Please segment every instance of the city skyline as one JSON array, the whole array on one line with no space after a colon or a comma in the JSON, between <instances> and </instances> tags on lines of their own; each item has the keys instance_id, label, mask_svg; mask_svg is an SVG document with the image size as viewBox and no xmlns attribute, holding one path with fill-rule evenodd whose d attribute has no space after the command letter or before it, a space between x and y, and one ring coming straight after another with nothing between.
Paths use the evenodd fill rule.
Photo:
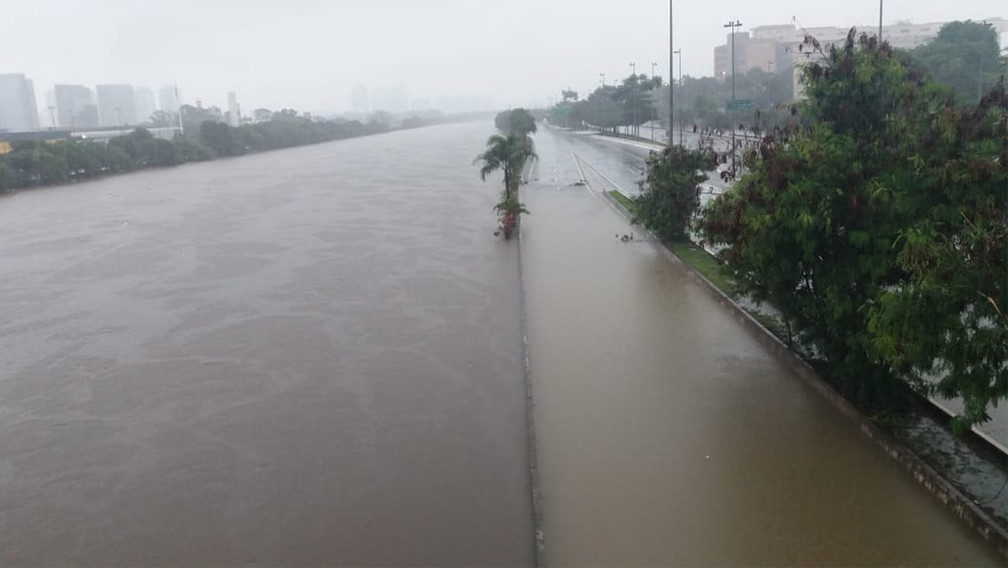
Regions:
<instances>
[{"instance_id":1,"label":"city skyline","mask_svg":"<svg viewBox=\"0 0 1008 568\"><path fill-rule=\"evenodd\" d=\"M638 0L615 5L556 0L546 3L517 0L472 3L447 1L427 3L359 2L303 3L297 33L289 35L276 26L274 4L259 2L106 3L90 1L6 0L0 31L0 45L5 55L3 73L24 73L35 80L37 96L57 83L127 83L135 85L179 84L195 100L225 108L227 91L241 92L246 108L292 108L319 113L349 111L352 85L407 84L412 97L434 101L452 97L492 97L495 107L517 106L549 96L567 87L583 92L596 86L599 72L615 78L628 75L633 61L645 70L652 61L663 76L668 75L668 1ZM676 47L682 49L683 75L713 75L713 47L723 42L723 22L731 19L743 22L742 32L754 26L793 22L803 27L873 25L878 20L878 0L804 2L785 0L755 4L734 0L723 2L715 13L706 6L676 2ZM1008 16L1003 1L969 0L953 3L924 3L893 0L885 3L884 22L926 22ZM74 31L83 17L94 23L85 37Z\"/></svg>"}]
</instances>

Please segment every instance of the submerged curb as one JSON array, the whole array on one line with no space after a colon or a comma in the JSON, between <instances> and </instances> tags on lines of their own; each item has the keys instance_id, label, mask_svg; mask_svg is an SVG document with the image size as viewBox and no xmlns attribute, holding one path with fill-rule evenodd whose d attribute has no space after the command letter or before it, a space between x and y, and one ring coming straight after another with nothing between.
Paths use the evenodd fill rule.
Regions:
<instances>
[{"instance_id":1,"label":"submerged curb","mask_svg":"<svg viewBox=\"0 0 1008 568\"><path fill-rule=\"evenodd\" d=\"M521 290L520 295L521 306L520 313L520 322L524 357L523 368L525 395L525 409L526 431L529 471L530 494L531 500L534 557L535 567L545 567L545 540L543 526L543 500L539 483L537 453L537 446L534 415L534 400L529 347L525 287L521 233L521 224L519 223L516 238L518 250L518 267Z\"/></svg>"},{"instance_id":2,"label":"submerged curb","mask_svg":"<svg viewBox=\"0 0 1008 568\"><path fill-rule=\"evenodd\" d=\"M806 361L789 349L787 345L705 277L670 250L654 235L643 226L639 230L661 245L660 249L665 256L682 268L696 281L763 346L804 381L830 402L840 413L858 426L863 434L871 439L959 518L996 547L1001 555L1008 557L1008 532L968 497L921 459L917 454L869 420L827 383ZM606 191L602 195L615 210L628 221L632 221L630 214Z\"/></svg>"}]
</instances>

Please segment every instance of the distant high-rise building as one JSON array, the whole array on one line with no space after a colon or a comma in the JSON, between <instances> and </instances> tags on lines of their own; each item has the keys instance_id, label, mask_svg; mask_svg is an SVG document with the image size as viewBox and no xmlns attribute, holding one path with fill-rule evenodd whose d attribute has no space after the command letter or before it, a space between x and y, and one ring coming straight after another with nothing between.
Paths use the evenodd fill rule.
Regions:
<instances>
[{"instance_id":1,"label":"distant high-rise building","mask_svg":"<svg viewBox=\"0 0 1008 568\"><path fill-rule=\"evenodd\" d=\"M100 122L101 126L124 126L136 124L137 120L134 91L133 86L126 84L114 84L110 85L96 85Z\"/></svg>"},{"instance_id":2,"label":"distant high-rise building","mask_svg":"<svg viewBox=\"0 0 1008 568\"><path fill-rule=\"evenodd\" d=\"M181 105L180 95L176 85L167 85L161 87L158 92L158 97L160 110L167 112L178 112Z\"/></svg>"},{"instance_id":3,"label":"distant high-rise building","mask_svg":"<svg viewBox=\"0 0 1008 568\"><path fill-rule=\"evenodd\" d=\"M758 68L770 73L792 72L793 68L808 62L811 56L810 51L801 48L806 36L813 36L824 49L844 42L849 31L848 27L823 27L803 28L791 23L753 27L747 32L736 32L734 39L734 72L741 75ZM928 43L936 37L945 22L936 22L917 24L901 22L881 27L883 40L896 48L909 50ZM714 54L715 77L730 80L732 72L732 34L726 34L726 43L715 47ZM1003 36L1008 38L1008 20L999 17L982 20ZM794 71L794 98L802 98L801 74ZM878 30L876 23L856 27L870 36L877 36Z\"/></svg>"},{"instance_id":4,"label":"distant high-rise building","mask_svg":"<svg viewBox=\"0 0 1008 568\"><path fill-rule=\"evenodd\" d=\"M431 110L432 108L430 99L424 98L416 98L411 101L411 110L416 111L424 111Z\"/></svg>"},{"instance_id":5,"label":"distant high-rise building","mask_svg":"<svg viewBox=\"0 0 1008 568\"><path fill-rule=\"evenodd\" d=\"M39 127L37 106L32 81L22 74L0 74L0 129L12 132L35 131Z\"/></svg>"},{"instance_id":6,"label":"distant high-rise building","mask_svg":"<svg viewBox=\"0 0 1008 568\"><path fill-rule=\"evenodd\" d=\"M374 89L371 103L371 109L375 111L383 111L395 113L406 112L409 108L409 100L406 87L402 84L397 84L389 87Z\"/></svg>"},{"instance_id":7,"label":"distant high-rise building","mask_svg":"<svg viewBox=\"0 0 1008 568\"><path fill-rule=\"evenodd\" d=\"M95 103L92 91L83 85L57 84L54 88L54 96L57 113L57 121L60 127L75 129L86 129L95 128L99 126L98 108Z\"/></svg>"},{"instance_id":8,"label":"distant high-rise building","mask_svg":"<svg viewBox=\"0 0 1008 568\"><path fill-rule=\"evenodd\" d=\"M138 123L148 122L156 109L154 93L151 89L144 87L135 87L134 94L136 118Z\"/></svg>"},{"instance_id":9,"label":"distant high-rise building","mask_svg":"<svg viewBox=\"0 0 1008 568\"><path fill-rule=\"evenodd\" d=\"M232 92L227 93L228 103L228 107L227 118L228 124L234 127L240 126L241 120L240 106L237 102L235 93Z\"/></svg>"},{"instance_id":10,"label":"distant high-rise building","mask_svg":"<svg viewBox=\"0 0 1008 568\"><path fill-rule=\"evenodd\" d=\"M354 112L360 114L367 114L370 110L369 105L367 88L362 85L355 85L352 90L351 95L351 107Z\"/></svg>"}]
</instances>

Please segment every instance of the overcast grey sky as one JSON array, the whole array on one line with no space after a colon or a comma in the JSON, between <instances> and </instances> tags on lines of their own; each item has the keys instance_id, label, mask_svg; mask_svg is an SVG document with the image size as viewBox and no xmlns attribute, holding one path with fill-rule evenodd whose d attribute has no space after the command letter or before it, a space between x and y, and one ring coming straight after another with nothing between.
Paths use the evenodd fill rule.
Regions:
<instances>
[{"instance_id":1,"label":"overcast grey sky","mask_svg":"<svg viewBox=\"0 0 1008 568\"><path fill-rule=\"evenodd\" d=\"M467 1L207 0L0 0L0 73L21 72L34 79L39 100L57 82L86 84L123 82L155 88L177 82L186 102L223 105L227 91L236 91L244 109L260 107L323 111L348 109L350 88L357 82L372 87L404 82L411 97L437 98L446 95L492 96L499 105L528 103L554 95L567 86L583 92L597 85L600 71L610 78L629 74L629 62L636 61L638 71L650 73L650 62L659 62L660 74L668 76L668 0L471 0ZM725 40L722 25L730 19L742 20L744 27L796 21L803 26L877 25L878 0L754 0L676 1L676 45L683 49L684 74L709 75L713 70L713 47ZM1007 0L886 0L885 23L1008 17Z\"/></svg>"}]
</instances>

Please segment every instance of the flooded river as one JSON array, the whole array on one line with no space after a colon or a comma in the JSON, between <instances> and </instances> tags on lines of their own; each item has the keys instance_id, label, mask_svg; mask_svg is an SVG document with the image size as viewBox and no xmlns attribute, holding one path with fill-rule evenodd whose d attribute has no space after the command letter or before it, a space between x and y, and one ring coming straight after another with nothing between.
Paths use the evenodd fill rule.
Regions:
<instances>
[{"instance_id":1,"label":"flooded river","mask_svg":"<svg viewBox=\"0 0 1008 568\"><path fill-rule=\"evenodd\" d=\"M544 500L546 553L548 565L934 565L1004 565L994 549L968 529L826 401L773 358L651 242L622 242L614 236L634 231L601 198L574 184L579 178L570 150L579 151L581 141L545 130L536 137L540 161L523 198L532 213L523 223L522 245L541 485Z\"/></svg>"},{"instance_id":2,"label":"flooded river","mask_svg":"<svg viewBox=\"0 0 1008 568\"><path fill-rule=\"evenodd\" d=\"M24 192L0 201L0 565L420 565L527 565L532 562L517 250L492 237L497 187L481 183L471 162L493 127L480 123L429 128L121 176L78 185Z\"/></svg>"},{"instance_id":3,"label":"flooded river","mask_svg":"<svg viewBox=\"0 0 1008 568\"><path fill-rule=\"evenodd\" d=\"M0 565L530 565L533 547L525 421L518 246L492 238L497 183L482 184L471 162L493 127L477 123L422 129L129 175L0 197ZM554 565L1004 564L1000 558L810 389L779 365L649 242L619 242L614 234L632 231L600 198L577 186L574 152L619 183L632 176L639 160L622 149L608 159L602 143L575 141L546 131L537 136L540 159L524 197L533 213L524 223L522 241L548 563Z\"/></svg>"}]
</instances>

